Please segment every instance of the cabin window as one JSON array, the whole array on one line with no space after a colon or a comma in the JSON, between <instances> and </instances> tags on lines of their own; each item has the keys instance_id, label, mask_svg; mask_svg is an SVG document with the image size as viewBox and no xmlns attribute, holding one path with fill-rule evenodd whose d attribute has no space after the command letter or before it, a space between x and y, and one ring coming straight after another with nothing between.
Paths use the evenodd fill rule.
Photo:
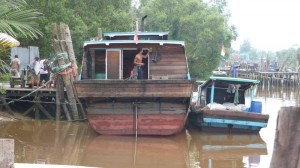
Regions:
<instances>
[{"instance_id":1,"label":"cabin window","mask_svg":"<svg viewBox=\"0 0 300 168\"><path fill-rule=\"evenodd\" d=\"M106 51L104 50L96 50L95 53L95 79L106 79Z\"/></svg>"}]
</instances>

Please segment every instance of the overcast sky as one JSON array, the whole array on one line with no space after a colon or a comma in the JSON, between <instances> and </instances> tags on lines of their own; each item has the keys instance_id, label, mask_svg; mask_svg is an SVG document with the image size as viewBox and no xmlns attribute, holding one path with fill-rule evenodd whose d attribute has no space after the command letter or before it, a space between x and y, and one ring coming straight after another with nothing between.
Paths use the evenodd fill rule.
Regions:
<instances>
[{"instance_id":1,"label":"overcast sky","mask_svg":"<svg viewBox=\"0 0 300 168\"><path fill-rule=\"evenodd\" d=\"M230 23L236 26L239 35L238 40L232 43L232 48L238 50L243 41L247 38L251 43L252 47L262 50L271 51L277 51L289 48L295 46L300 47L300 0L228 0L228 10L230 10L231 16Z\"/></svg>"}]
</instances>

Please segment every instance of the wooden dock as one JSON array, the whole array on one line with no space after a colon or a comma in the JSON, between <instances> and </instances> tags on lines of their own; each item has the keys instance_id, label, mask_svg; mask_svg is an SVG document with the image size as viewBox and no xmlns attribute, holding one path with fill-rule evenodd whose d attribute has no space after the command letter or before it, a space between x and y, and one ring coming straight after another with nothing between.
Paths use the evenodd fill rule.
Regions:
<instances>
[{"instance_id":1,"label":"wooden dock","mask_svg":"<svg viewBox=\"0 0 300 168\"><path fill-rule=\"evenodd\" d=\"M59 119L60 117L61 116L57 117L56 108L56 101L55 103L56 95L56 89L52 87L50 88L38 88L40 89L35 88L25 87L23 88L19 86L16 86L13 88L10 87L9 83L1 83L0 86L2 90L5 90L5 93L1 94L0 98L1 102L2 108L3 109L12 114L13 114L17 111L24 115L25 116L30 116L36 118L34 119L39 119L42 117L46 117L47 119L54 120L55 118Z\"/></svg>"},{"instance_id":2,"label":"wooden dock","mask_svg":"<svg viewBox=\"0 0 300 168\"><path fill-rule=\"evenodd\" d=\"M275 86L282 86L280 87L287 86L292 87L297 86L300 84L299 77L299 73L297 72L262 72L252 71L240 70L238 69L236 73L236 77L243 78L258 80L260 80L262 84L266 85ZM231 73L229 69L220 69L223 71L227 72L228 76L231 76Z\"/></svg>"}]
</instances>

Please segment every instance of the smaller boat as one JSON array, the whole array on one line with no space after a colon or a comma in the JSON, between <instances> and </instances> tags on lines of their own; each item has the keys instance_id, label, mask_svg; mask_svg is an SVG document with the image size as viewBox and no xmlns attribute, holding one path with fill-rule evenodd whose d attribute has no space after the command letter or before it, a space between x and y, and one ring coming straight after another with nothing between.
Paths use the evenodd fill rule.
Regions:
<instances>
[{"instance_id":1,"label":"smaller boat","mask_svg":"<svg viewBox=\"0 0 300 168\"><path fill-rule=\"evenodd\" d=\"M245 79L241 78L223 77L217 77L213 76L207 81L203 84L198 87L198 98L196 104L192 105L191 109L192 113L190 113L189 118L190 122L200 127L204 131L209 131L211 130L216 131L243 132L241 133L250 132L259 132L261 128L263 128L267 126L269 115L260 113L262 112L262 103L258 101L253 101L254 95L254 87L260 82L256 80ZM249 88L250 89L250 93L251 105L248 109L245 104L245 96Z\"/></svg>"}]
</instances>

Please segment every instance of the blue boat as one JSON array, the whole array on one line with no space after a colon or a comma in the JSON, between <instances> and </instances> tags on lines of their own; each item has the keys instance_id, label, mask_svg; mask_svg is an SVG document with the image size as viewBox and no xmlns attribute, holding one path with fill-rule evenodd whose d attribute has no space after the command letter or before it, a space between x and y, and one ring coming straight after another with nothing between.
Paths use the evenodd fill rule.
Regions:
<instances>
[{"instance_id":1,"label":"blue boat","mask_svg":"<svg viewBox=\"0 0 300 168\"><path fill-rule=\"evenodd\" d=\"M240 132L244 133L249 132L259 132L261 128L263 128L267 126L269 115L265 114L262 114L262 103L258 101L254 101L254 87L260 83L256 80L245 79L241 78L223 77L217 77L213 76L207 81L198 87L198 98L196 103L192 109L189 118L190 122L200 127L204 131L217 131ZM245 104L245 99L246 93L250 88L250 93L251 105L248 109Z\"/></svg>"}]
</instances>

